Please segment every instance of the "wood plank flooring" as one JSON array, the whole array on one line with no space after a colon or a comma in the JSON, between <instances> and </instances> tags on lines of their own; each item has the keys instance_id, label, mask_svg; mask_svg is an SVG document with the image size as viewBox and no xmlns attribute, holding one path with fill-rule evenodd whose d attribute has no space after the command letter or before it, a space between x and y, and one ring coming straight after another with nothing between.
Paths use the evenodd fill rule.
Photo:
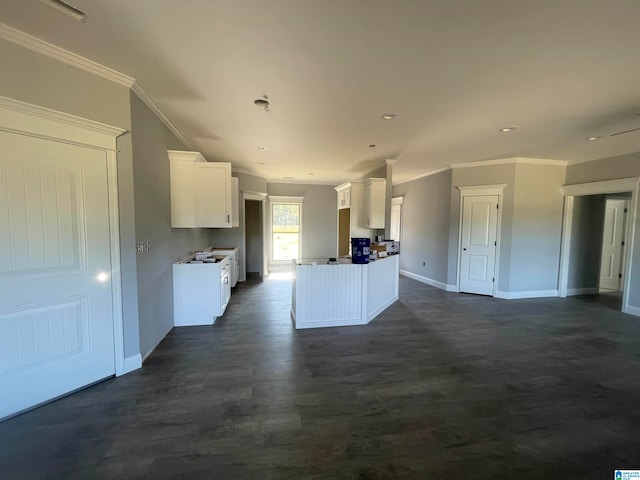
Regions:
<instances>
[{"instance_id":1,"label":"wood plank flooring","mask_svg":"<svg viewBox=\"0 0 640 480\"><path fill-rule=\"evenodd\" d=\"M0 424L0 479L328 479L610 479L615 468L640 468L640 319L620 313L597 297L505 300L440 291L401 276L400 300L367 326L295 331L290 320L290 281L280 280L238 284L226 314L212 327L183 327L172 331L138 371L99 384Z\"/></svg>"}]
</instances>

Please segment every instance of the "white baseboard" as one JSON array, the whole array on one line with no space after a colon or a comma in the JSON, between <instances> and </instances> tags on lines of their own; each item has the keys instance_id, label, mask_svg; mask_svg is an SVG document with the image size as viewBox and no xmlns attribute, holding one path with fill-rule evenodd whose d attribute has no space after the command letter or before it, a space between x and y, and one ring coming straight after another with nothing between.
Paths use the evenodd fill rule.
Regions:
<instances>
[{"instance_id":1,"label":"white baseboard","mask_svg":"<svg viewBox=\"0 0 640 480\"><path fill-rule=\"evenodd\" d=\"M567 296L582 295L598 294L599 292L599 288L597 287L589 287L587 288L579 288L567 289Z\"/></svg>"},{"instance_id":2,"label":"white baseboard","mask_svg":"<svg viewBox=\"0 0 640 480\"><path fill-rule=\"evenodd\" d=\"M138 369L142 367L142 357L139 353L130 357L125 357L123 365L123 371L120 375L126 374Z\"/></svg>"},{"instance_id":3,"label":"white baseboard","mask_svg":"<svg viewBox=\"0 0 640 480\"><path fill-rule=\"evenodd\" d=\"M431 286L447 291L457 292L458 291L456 286L447 284L422 276L413 273L405 270L400 269L400 274Z\"/></svg>"},{"instance_id":4,"label":"white baseboard","mask_svg":"<svg viewBox=\"0 0 640 480\"><path fill-rule=\"evenodd\" d=\"M627 305L623 310L623 312L628 314L636 316L640 316L640 307L638 307Z\"/></svg>"},{"instance_id":5,"label":"white baseboard","mask_svg":"<svg viewBox=\"0 0 640 480\"><path fill-rule=\"evenodd\" d=\"M506 299L518 299L535 298L554 297L558 297L558 290L547 290L525 291L501 291L497 290L494 296L495 298Z\"/></svg>"}]
</instances>

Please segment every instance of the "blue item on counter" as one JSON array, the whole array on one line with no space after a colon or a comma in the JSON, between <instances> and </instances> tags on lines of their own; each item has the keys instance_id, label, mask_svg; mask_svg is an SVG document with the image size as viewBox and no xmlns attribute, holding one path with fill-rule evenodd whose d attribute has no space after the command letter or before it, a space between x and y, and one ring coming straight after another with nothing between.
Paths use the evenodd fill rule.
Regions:
<instances>
[{"instance_id":1,"label":"blue item on counter","mask_svg":"<svg viewBox=\"0 0 640 480\"><path fill-rule=\"evenodd\" d=\"M370 238L351 238L352 250L352 263L357 264L369 264L370 246Z\"/></svg>"}]
</instances>

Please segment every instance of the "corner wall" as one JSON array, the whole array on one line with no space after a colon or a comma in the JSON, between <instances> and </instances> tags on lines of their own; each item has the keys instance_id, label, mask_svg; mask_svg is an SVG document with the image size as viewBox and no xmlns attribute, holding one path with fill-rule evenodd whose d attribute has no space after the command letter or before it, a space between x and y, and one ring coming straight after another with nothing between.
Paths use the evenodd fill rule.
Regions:
<instances>
[{"instance_id":1,"label":"corner wall","mask_svg":"<svg viewBox=\"0 0 640 480\"><path fill-rule=\"evenodd\" d=\"M445 289L448 279L448 260L450 221L450 212L452 171L448 170L413 181L393 186L393 197L403 196L402 216L401 263L400 268L403 272L421 277L430 284L436 284Z\"/></svg>"}]
</instances>

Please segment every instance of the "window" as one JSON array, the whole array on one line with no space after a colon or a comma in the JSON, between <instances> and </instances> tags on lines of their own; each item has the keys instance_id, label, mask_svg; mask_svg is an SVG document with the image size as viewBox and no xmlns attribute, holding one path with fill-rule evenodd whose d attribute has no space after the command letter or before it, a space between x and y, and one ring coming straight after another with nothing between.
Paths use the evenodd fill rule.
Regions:
<instances>
[{"instance_id":1,"label":"window","mask_svg":"<svg viewBox=\"0 0 640 480\"><path fill-rule=\"evenodd\" d=\"M279 262L286 262L300 257L301 251L302 200L300 197L270 197L271 203L271 261L276 263Z\"/></svg>"}]
</instances>

